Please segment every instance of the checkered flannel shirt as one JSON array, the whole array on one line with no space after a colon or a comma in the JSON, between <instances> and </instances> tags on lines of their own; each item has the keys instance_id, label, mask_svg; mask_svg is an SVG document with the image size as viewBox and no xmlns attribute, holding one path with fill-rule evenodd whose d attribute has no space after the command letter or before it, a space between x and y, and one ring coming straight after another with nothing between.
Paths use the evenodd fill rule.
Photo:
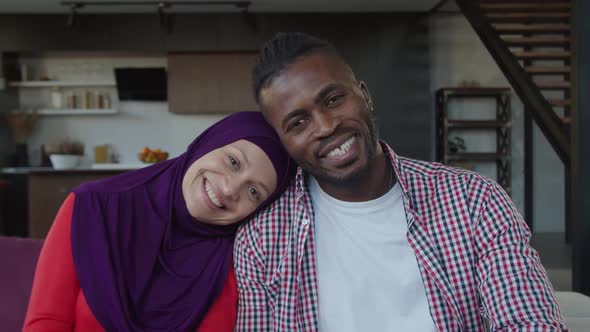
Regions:
<instances>
[{"instance_id":1,"label":"checkered flannel shirt","mask_svg":"<svg viewBox=\"0 0 590 332\"><path fill-rule=\"evenodd\" d=\"M408 225L407 240L415 253L424 284L432 318L438 331L567 331L552 289L538 255L529 245L530 231L505 192L494 182L472 172L451 168L440 164L413 160L397 156L386 144L382 143L386 155L392 161L398 182L402 190ZM239 291L239 304L236 331L318 331L318 298L314 236L314 213L303 170L299 169L294 181L283 195L270 206L241 227L236 238L234 250L234 261Z\"/></svg>"}]
</instances>

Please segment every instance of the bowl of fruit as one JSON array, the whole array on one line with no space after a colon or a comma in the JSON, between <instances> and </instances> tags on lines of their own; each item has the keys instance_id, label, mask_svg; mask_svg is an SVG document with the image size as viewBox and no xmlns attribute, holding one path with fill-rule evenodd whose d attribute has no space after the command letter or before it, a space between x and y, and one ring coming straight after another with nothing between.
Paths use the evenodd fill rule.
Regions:
<instances>
[{"instance_id":1,"label":"bowl of fruit","mask_svg":"<svg viewBox=\"0 0 590 332\"><path fill-rule=\"evenodd\" d=\"M145 163L155 163L163 161L168 159L169 153L160 149L151 149L148 147L144 147L138 155L139 160Z\"/></svg>"}]
</instances>

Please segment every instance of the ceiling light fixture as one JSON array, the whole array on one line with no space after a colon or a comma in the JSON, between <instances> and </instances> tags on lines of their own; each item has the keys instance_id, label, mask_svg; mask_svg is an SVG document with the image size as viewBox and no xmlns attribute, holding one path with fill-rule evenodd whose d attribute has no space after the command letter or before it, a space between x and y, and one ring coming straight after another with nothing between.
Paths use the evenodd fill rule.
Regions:
<instances>
[{"instance_id":1,"label":"ceiling light fixture","mask_svg":"<svg viewBox=\"0 0 590 332\"><path fill-rule=\"evenodd\" d=\"M73 27L75 24L76 20L77 10L83 7L83 5L79 3L71 3L67 5L70 7L70 12L68 16L67 25L69 27Z\"/></svg>"},{"instance_id":2,"label":"ceiling light fixture","mask_svg":"<svg viewBox=\"0 0 590 332\"><path fill-rule=\"evenodd\" d=\"M165 11L174 5L183 6L233 6L240 10L244 14L248 14L248 9L251 3L250 1L62 1L61 5L69 7L70 11L67 22L67 27L73 27L76 22L76 15L78 14L78 10L84 7L93 6L99 7L100 6L152 6L157 8L157 12L159 17L160 25L165 28L168 32L171 32L172 26L170 15Z\"/></svg>"},{"instance_id":3,"label":"ceiling light fixture","mask_svg":"<svg viewBox=\"0 0 590 332\"><path fill-rule=\"evenodd\" d=\"M92 6L163 6L167 8L174 5L191 6L233 6L243 10L247 10L251 3L251 1L62 1L61 4L68 7L78 6L77 8Z\"/></svg>"},{"instance_id":4,"label":"ceiling light fixture","mask_svg":"<svg viewBox=\"0 0 590 332\"><path fill-rule=\"evenodd\" d=\"M171 21L168 13L164 10L171 6L170 5L162 2L158 3L158 13L160 24L161 27L165 28L168 33L172 32L171 31Z\"/></svg>"}]
</instances>

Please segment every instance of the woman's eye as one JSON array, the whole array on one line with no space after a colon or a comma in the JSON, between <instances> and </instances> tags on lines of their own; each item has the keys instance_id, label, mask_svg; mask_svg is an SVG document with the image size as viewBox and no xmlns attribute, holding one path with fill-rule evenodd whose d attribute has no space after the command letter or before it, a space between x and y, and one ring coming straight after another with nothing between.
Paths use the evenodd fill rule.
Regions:
<instances>
[{"instance_id":1,"label":"woman's eye","mask_svg":"<svg viewBox=\"0 0 590 332\"><path fill-rule=\"evenodd\" d=\"M231 165L235 170L239 170L240 166L239 161L234 157L230 155L228 157Z\"/></svg>"},{"instance_id":2,"label":"woman's eye","mask_svg":"<svg viewBox=\"0 0 590 332\"><path fill-rule=\"evenodd\" d=\"M248 187L249 194L257 200L260 200L260 195L258 191L253 187Z\"/></svg>"}]
</instances>

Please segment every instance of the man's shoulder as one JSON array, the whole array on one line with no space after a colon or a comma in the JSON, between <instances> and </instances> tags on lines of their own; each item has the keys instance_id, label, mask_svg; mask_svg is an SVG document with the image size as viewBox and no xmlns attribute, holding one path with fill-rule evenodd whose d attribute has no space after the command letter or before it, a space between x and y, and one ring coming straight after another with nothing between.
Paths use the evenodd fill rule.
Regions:
<instances>
[{"instance_id":1,"label":"man's shoulder","mask_svg":"<svg viewBox=\"0 0 590 332\"><path fill-rule=\"evenodd\" d=\"M288 228L292 221L292 217L297 206L298 202L298 197L296 185L296 181L292 180L290 184L287 188L278 198L241 225L238 231L238 236L242 233L246 232L250 233L255 232L257 233L264 232L271 228L273 233L275 233Z\"/></svg>"},{"instance_id":2,"label":"man's shoulder","mask_svg":"<svg viewBox=\"0 0 590 332\"><path fill-rule=\"evenodd\" d=\"M402 176L406 179L412 180L407 184L411 184L417 181L419 185L440 185L440 182L448 182L460 186L466 184L488 186L493 185L494 181L487 177L467 169L447 165L437 162L426 161L398 156L398 161L400 165Z\"/></svg>"}]
</instances>

